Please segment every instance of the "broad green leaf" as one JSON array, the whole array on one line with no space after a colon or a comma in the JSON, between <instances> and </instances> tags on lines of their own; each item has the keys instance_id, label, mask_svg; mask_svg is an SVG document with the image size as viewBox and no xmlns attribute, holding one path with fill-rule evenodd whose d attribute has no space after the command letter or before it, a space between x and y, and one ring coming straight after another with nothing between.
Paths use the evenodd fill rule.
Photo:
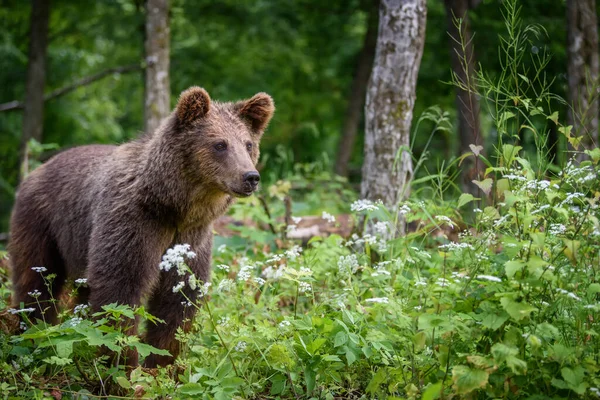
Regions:
<instances>
[{"instance_id":1,"label":"broad green leaf","mask_svg":"<svg viewBox=\"0 0 600 400\"><path fill-rule=\"evenodd\" d=\"M168 356L172 355L167 350L163 349L159 349L152 346L148 344L139 342L137 342L131 345L138 351L138 352L141 357L146 357L151 354L155 354L164 356Z\"/></svg>"},{"instance_id":2,"label":"broad green leaf","mask_svg":"<svg viewBox=\"0 0 600 400\"><path fill-rule=\"evenodd\" d=\"M600 148L595 148L591 150L586 150L584 151L592 160L594 164L597 164L600 160Z\"/></svg>"},{"instance_id":3,"label":"broad green leaf","mask_svg":"<svg viewBox=\"0 0 600 400\"><path fill-rule=\"evenodd\" d=\"M531 313L538 310L537 308L523 301L519 302L513 300L507 297L503 297L500 301L501 304L507 313L517 322L529 317Z\"/></svg>"},{"instance_id":4,"label":"broad green leaf","mask_svg":"<svg viewBox=\"0 0 600 400\"><path fill-rule=\"evenodd\" d=\"M335 335L334 342L334 347L338 347L346 344L348 340L348 336L344 331L340 331Z\"/></svg>"},{"instance_id":5,"label":"broad green leaf","mask_svg":"<svg viewBox=\"0 0 600 400\"><path fill-rule=\"evenodd\" d=\"M464 365L455 365L452 370L452 374L453 386L457 394L467 394L477 389L483 388L488 384L489 373L485 371L477 369L473 369Z\"/></svg>"},{"instance_id":6,"label":"broad green leaf","mask_svg":"<svg viewBox=\"0 0 600 400\"><path fill-rule=\"evenodd\" d=\"M590 284L587 290L588 295L593 295L597 293L600 293L600 284L598 283L593 283L591 284Z\"/></svg>"},{"instance_id":7,"label":"broad green leaf","mask_svg":"<svg viewBox=\"0 0 600 400\"><path fill-rule=\"evenodd\" d=\"M386 381L386 369L382 367L381 366L373 376L368 385L367 384L366 392L375 395L379 390L379 386Z\"/></svg>"},{"instance_id":8,"label":"broad green leaf","mask_svg":"<svg viewBox=\"0 0 600 400\"><path fill-rule=\"evenodd\" d=\"M315 387L316 377L316 372L309 366L305 367L304 375L307 389L307 393L312 393Z\"/></svg>"},{"instance_id":9,"label":"broad green leaf","mask_svg":"<svg viewBox=\"0 0 600 400\"><path fill-rule=\"evenodd\" d=\"M457 207L459 208L468 203L476 199L472 194L467 193L463 193L459 198Z\"/></svg>"},{"instance_id":10,"label":"broad green leaf","mask_svg":"<svg viewBox=\"0 0 600 400\"><path fill-rule=\"evenodd\" d=\"M483 314L481 322L483 326L494 331L498 329L509 319L509 315L503 312L501 313L503 314L487 313Z\"/></svg>"},{"instance_id":11,"label":"broad green leaf","mask_svg":"<svg viewBox=\"0 0 600 400\"><path fill-rule=\"evenodd\" d=\"M423 393L421 400L432 400L440 398L441 393L442 389L442 382L438 382L427 387Z\"/></svg>"},{"instance_id":12,"label":"broad green leaf","mask_svg":"<svg viewBox=\"0 0 600 400\"><path fill-rule=\"evenodd\" d=\"M473 180L471 181L478 187L488 196L490 192L493 184L493 180L491 178L487 178L481 181Z\"/></svg>"},{"instance_id":13,"label":"broad green leaf","mask_svg":"<svg viewBox=\"0 0 600 400\"><path fill-rule=\"evenodd\" d=\"M199 395L206 391L206 389L201 385L197 383L186 383L179 389L179 393L185 395L191 396L195 395Z\"/></svg>"},{"instance_id":14,"label":"broad green leaf","mask_svg":"<svg viewBox=\"0 0 600 400\"><path fill-rule=\"evenodd\" d=\"M571 369L567 367L561 368L561 374L564 380L567 384L570 389L581 395L583 395L587 389L587 385L584 381L584 376L585 370L579 365Z\"/></svg>"},{"instance_id":15,"label":"broad green leaf","mask_svg":"<svg viewBox=\"0 0 600 400\"><path fill-rule=\"evenodd\" d=\"M517 272L519 272L523 270L525 266L525 263L519 260L512 260L507 262L506 262L504 266L505 268L505 272L508 278L513 278Z\"/></svg>"},{"instance_id":16,"label":"broad green leaf","mask_svg":"<svg viewBox=\"0 0 600 400\"><path fill-rule=\"evenodd\" d=\"M116 383L123 388L128 389L132 388L131 387L131 384L129 380L123 376L119 376L115 378Z\"/></svg>"},{"instance_id":17,"label":"broad green leaf","mask_svg":"<svg viewBox=\"0 0 600 400\"><path fill-rule=\"evenodd\" d=\"M421 331L416 333L413 337L413 342L415 346L415 351L421 351L424 347L425 346L427 337L425 331Z\"/></svg>"},{"instance_id":18,"label":"broad green leaf","mask_svg":"<svg viewBox=\"0 0 600 400\"><path fill-rule=\"evenodd\" d=\"M556 111L546 118L552 121L556 124L558 124L558 119L559 115L558 111Z\"/></svg>"}]
</instances>

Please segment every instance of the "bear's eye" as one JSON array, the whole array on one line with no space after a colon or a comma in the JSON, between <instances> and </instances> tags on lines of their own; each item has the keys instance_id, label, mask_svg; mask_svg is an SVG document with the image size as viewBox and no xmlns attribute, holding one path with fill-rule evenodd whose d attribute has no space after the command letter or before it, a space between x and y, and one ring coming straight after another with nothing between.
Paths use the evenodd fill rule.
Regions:
<instances>
[{"instance_id":1,"label":"bear's eye","mask_svg":"<svg viewBox=\"0 0 600 400\"><path fill-rule=\"evenodd\" d=\"M246 143L246 147L248 151L252 151L253 146L251 142L247 142L249 143Z\"/></svg>"},{"instance_id":2,"label":"bear's eye","mask_svg":"<svg viewBox=\"0 0 600 400\"><path fill-rule=\"evenodd\" d=\"M213 146L215 150L219 151L219 152L227 150L227 143L225 142L219 142Z\"/></svg>"}]
</instances>

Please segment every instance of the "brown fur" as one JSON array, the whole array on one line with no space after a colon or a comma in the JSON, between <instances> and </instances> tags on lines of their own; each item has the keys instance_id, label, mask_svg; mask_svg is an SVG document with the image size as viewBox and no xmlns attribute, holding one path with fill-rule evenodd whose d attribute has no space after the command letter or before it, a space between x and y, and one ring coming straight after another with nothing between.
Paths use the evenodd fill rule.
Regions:
<instances>
[{"instance_id":1,"label":"brown fur","mask_svg":"<svg viewBox=\"0 0 600 400\"><path fill-rule=\"evenodd\" d=\"M188 263L199 279L209 282L211 257L213 220L224 213L235 197L248 196L255 188L243 175L254 171L259 155L259 141L274 111L273 100L262 92L248 100L235 103L213 103L205 89L194 87L182 93L176 108L157 131L120 146L82 146L60 153L32 173L20 187L12 216L9 248L14 292L13 303L34 307L36 303L27 293L37 289L42 293L39 299L45 310L37 309L33 316L54 323L57 311L49 302L51 297L58 298L67 279L88 278L88 288L78 301L90 302L94 312L103 305L115 302L136 306L148 297L149 312L165 321L166 325L148 325L146 340L150 345L170 350L175 357L180 348L174 337L177 328L193 317L193 308L182 306L183 295L171 291L180 278L175 271L160 272L158 266L166 249L176 244L189 243L198 256ZM41 274L30 269L37 266L47 267L45 274L56 274L51 293L46 289ZM172 362L173 358L150 356L144 364L151 367ZM188 288L185 292L193 301L196 295ZM226 150L217 147L225 142ZM138 363L135 357L130 363Z\"/></svg>"}]
</instances>

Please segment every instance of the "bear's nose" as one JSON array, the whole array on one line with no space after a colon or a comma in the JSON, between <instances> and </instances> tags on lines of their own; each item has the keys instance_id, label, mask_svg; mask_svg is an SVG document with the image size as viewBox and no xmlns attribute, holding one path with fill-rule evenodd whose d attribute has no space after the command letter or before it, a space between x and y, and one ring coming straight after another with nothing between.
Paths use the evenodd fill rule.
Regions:
<instances>
[{"instance_id":1,"label":"bear's nose","mask_svg":"<svg viewBox=\"0 0 600 400\"><path fill-rule=\"evenodd\" d=\"M259 173L255 171L251 171L244 174L243 179L245 183L249 183L252 187L256 187L260 181L260 177Z\"/></svg>"}]
</instances>

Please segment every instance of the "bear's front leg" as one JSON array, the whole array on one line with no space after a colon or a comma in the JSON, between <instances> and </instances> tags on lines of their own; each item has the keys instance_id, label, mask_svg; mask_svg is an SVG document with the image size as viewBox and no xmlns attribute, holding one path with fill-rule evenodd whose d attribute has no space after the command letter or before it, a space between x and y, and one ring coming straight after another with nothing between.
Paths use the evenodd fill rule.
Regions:
<instances>
[{"instance_id":1,"label":"bear's front leg","mask_svg":"<svg viewBox=\"0 0 600 400\"><path fill-rule=\"evenodd\" d=\"M189 275L180 276L175 269L168 271L163 271L158 285L155 289L149 301L149 313L166 322L156 324L148 323L145 342L155 347L168 350L172 356L160 356L152 354L143 362L145 367L153 368L173 363L180 351L180 344L174 337L179 326L186 332L190 331L196 310L194 304L198 305L198 287L194 290L189 287ZM176 235L175 244L190 244L192 251L197 254L194 258L186 259L186 263L190 268L198 280L198 286L210 281L210 270L212 243L212 227L195 230ZM186 285L180 290L172 291L181 281Z\"/></svg>"},{"instance_id":2,"label":"bear's front leg","mask_svg":"<svg viewBox=\"0 0 600 400\"><path fill-rule=\"evenodd\" d=\"M134 307L140 305L143 297L148 294L158 281L159 275L159 264L163 253L173 240L174 234L155 220L142 218L138 215L125 212L120 212L98 217L90 238L88 269L88 285L90 292L89 300L93 312L102 311L102 306L112 303L124 304ZM122 326L130 336L137 334L138 319L133 320L125 319ZM137 352L133 350L128 350L125 355L125 364L134 366L138 363Z\"/></svg>"}]
</instances>

